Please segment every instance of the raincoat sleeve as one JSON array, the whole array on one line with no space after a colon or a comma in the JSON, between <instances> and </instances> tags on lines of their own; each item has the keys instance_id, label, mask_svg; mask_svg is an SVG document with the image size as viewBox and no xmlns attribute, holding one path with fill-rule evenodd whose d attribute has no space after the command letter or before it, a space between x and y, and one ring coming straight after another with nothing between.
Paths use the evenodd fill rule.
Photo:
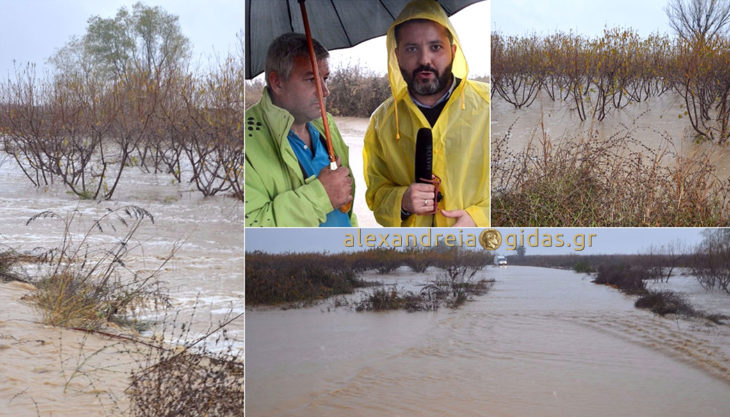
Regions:
<instances>
[{"instance_id":1,"label":"raincoat sleeve","mask_svg":"<svg viewBox=\"0 0 730 417\"><path fill-rule=\"evenodd\" d=\"M465 210L470 216L475 223L477 227L488 227L491 225L490 216L490 202L488 198L475 205L469 206Z\"/></svg>"},{"instance_id":2,"label":"raincoat sleeve","mask_svg":"<svg viewBox=\"0 0 730 417\"><path fill-rule=\"evenodd\" d=\"M408 186L397 185L388 179L389 175L385 155L378 139L373 117L365 134L363 153L363 163L365 174L366 190L366 199L368 206L373 212L378 223L387 227L398 227L402 225L401 214L401 203Z\"/></svg>"},{"instance_id":3,"label":"raincoat sleeve","mask_svg":"<svg viewBox=\"0 0 730 417\"><path fill-rule=\"evenodd\" d=\"M327 214L334 209L321 182L314 176L305 179L305 183L299 187L270 196L265 186L264 176L271 175L266 172L259 172L247 158L246 163L246 194L245 198L246 208L245 222L247 227L317 227L326 220Z\"/></svg>"}]
</instances>

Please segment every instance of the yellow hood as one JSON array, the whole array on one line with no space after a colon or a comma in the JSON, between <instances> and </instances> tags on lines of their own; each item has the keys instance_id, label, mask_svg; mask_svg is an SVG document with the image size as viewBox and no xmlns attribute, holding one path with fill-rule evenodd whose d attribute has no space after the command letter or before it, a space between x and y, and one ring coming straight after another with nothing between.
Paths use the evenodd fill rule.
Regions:
<instances>
[{"instance_id":1,"label":"yellow hood","mask_svg":"<svg viewBox=\"0 0 730 417\"><path fill-rule=\"evenodd\" d=\"M458 36L455 30L441 6L435 0L414 0L405 7L388 30L386 39L388 54L388 73L393 97L397 100L403 99L407 93L407 85L401 73L395 51L396 45L394 30L396 26L404 22L415 19L424 19L431 20L441 25L449 30L453 38L453 42L457 47L453 63L452 72L455 76L461 79L466 79L468 74L468 66L462 50Z\"/></svg>"}]
</instances>

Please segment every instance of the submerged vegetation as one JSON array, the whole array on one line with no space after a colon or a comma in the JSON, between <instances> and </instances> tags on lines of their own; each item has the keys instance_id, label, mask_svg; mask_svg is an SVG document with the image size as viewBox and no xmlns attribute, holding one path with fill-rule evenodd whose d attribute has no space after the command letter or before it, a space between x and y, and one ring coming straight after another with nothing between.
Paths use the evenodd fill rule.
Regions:
<instances>
[{"instance_id":1,"label":"submerged vegetation","mask_svg":"<svg viewBox=\"0 0 730 417\"><path fill-rule=\"evenodd\" d=\"M492 152L492 224L498 226L599 226L612 227L703 226L712 227L730 225L730 181L719 178L710 156L700 154L682 156L671 150L669 138L665 147L651 149L642 144L628 128L604 139L592 127L586 136L554 141L542 126L532 137L526 149L518 153L507 149L513 134L511 129L502 137L493 139ZM632 146L639 150L630 150Z\"/></svg>"},{"instance_id":2,"label":"submerged vegetation","mask_svg":"<svg viewBox=\"0 0 730 417\"><path fill-rule=\"evenodd\" d=\"M718 35L707 38L671 38L655 35L643 39L632 29L605 29L601 37L590 39L577 34L558 33L547 36L505 37L497 33L492 34L491 44L492 70L492 94L497 94L517 109L530 106L541 92L552 100L568 103L582 121L588 119L603 120L609 113L672 91L683 99L687 111L682 116L688 117L698 140L709 140L722 144L730 138L730 79L726 69L730 67L730 39Z\"/></svg>"},{"instance_id":3,"label":"submerged vegetation","mask_svg":"<svg viewBox=\"0 0 730 417\"><path fill-rule=\"evenodd\" d=\"M495 279L474 279L475 274L484 266L459 266L455 265L449 267L435 278L422 286L420 292L408 291L400 291L395 286L388 289L384 287L378 288L365 296L355 304L356 311L380 311L404 309L409 312L420 311L434 311L444 305L449 308L457 308L474 297L486 294L494 284Z\"/></svg>"},{"instance_id":4,"label":"submerged vegetation","mask_svg":"<svg viewBox=\"0 0 730 417\"><path fill-rule=\"evenodd\" d=\"M494 137L492 151L493 197L492 224L499 226L602 226L606 227L637 226L730 226L730 181L719 174L709 154L682 155L678 150L678 134L664 135L665 143L652 149L642 142L640 134L623 124L612 136L604 139L599 135L600 125L611 112L620 112L632 105L670 94L681 98L683 113L664 116L688 120L696 142L709 141L723 146L730 138L730 42L721 30L709 35L692 26L675 38L657 35L642 38L632 29L605 29L601 37L589 38L573 33L558 33L546 36L503 36L498 33L491 34L492 92L517 109L527 109L540 96L546 100L562 103L590 125L574 136L550 137L542 120L525 149L515 153L508 150L508 143L513 136L511 127L502 137ZM685 20L690 26L708 19L724 26L728 22L701 12L696 19ZM693 7L705 3L693 2Z\"/></svg>"},{"instance_id":5,"label":"submerged vegetation","mask_svg":"<svg viewBox=\"0 0 730 417\"><path fill-rule=\"evenodd\" d=\"M310 303L316 300L340 294L350 294L358 287L373 285L357 278L356 274L371 270L384 274L391 272L402 266L408 266L413 272L422 273L429 267L440 268L455 279L460 278L459 283L465 283L476 272L492 261L492 255L486 252L451 249L445 250L435 249L408 249L403 251L376 249L358 252L334 254L304 253L271 254L259 252L250 252L246 254L246 301L249 305L303 302ZM406 309L402 295L391 296L390 292L383 290L377 296L375 302L380 305L377 299L389 301L385 304L402 304Z\"/></svg>"},{"instance_id":6,"label":"submerged vegetation","mask_svg":"<svg viewBox=\"0 0 730 417\"><path fill-rule=\"evenodd\" d=\"M122 7L114 18L91 17L84 38L73 38L49 60L57 68L52 77L38 77L33 65L17 68L15 74L0 84L0 150L9 154L33 186L40 187L60 183L69 191L83 199L111 199L129 169L139 169L146 173L167 174L177 183L190 183L205 196L228 194L243 200L243 85L244 73L241 57L228 56L206 73L196 73L189 68L189 42L180 32L177 18L156 7L152 8L137 3L131 12Z\"/></svg>"},{"instance_id":7,"label":"submerged vegetation","mask_svg":"<svg viewBox=\"0 0 730 417\"><path fill-rule=\"evenodd\" d=\"M59 242L25 255L11 250L0 252L0 275L3 281L18 280L32 284L35 288L26 299L38 307L44 323L87 333L99 334L108 339L122 342L107 343L100 349L90 353L81 345L73 371L63 375L69 385L72 379L85 378L93 389L103 384L94 374L97 369L88 367L89 359L112 346L122 354L129 356L129 363L138 364L131 371L130 385L126 391L130 404L127 416L194 416L207 415L230 416L238 415L243 406L243 349L237 349L227 330L231 323L240 323L243 314L229 316L221 322L212 326L202 335L193 332L191 326L195 312L184 322L179 318L180 312L171 315L169 295L160 275L166 263L174 256L177 246L173 247L169 255L158 260L160 265L139 269L134 259L145 253L135 236L140 227L154 223L153 215L141 207L125 206L113 210L109 209L90 221L78 210L62 215L49 211L41 212L28 220L28 224L42 222L51 227L60 226ZM138 316L164 312L164 318L156 326L161 327L151 339L140 335L134 331L151 325L150 319L141 320ZM18 268L21 263L34 265L32 274ZM118 410L122 400L110 394L114 408Z\"/></svg>"}]
</instances>

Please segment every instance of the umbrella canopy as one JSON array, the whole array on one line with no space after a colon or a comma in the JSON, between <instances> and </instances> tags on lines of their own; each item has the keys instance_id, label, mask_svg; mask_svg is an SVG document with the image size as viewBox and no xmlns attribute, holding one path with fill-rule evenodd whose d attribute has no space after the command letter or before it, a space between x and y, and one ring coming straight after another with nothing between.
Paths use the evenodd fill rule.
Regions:
<instances>
[{"instance_id":1,"label":"umbrella canopy","mask_svg":"<svg viewBox=\"0 0 730 417\"><path fill-rule=\"evenodd\" d=\"M389 27L409 0L306 0L306 5L312 37L320 42L328 50L351 47L369 39L384 35ZM269 44L279 35L290 32L305 33L298 0L245 0L245 77L249 80L264 71L265 57ZM449 16L469 5L483 0L437 0Z\"/></svg>"}]
</instances>

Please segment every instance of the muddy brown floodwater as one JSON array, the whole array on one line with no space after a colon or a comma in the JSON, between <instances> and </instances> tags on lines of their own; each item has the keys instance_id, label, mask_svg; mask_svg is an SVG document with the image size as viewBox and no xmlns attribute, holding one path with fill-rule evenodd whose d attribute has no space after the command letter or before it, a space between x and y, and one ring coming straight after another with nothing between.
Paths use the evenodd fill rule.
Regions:
<instances>
[{"instance_id":1,"label":"muddy brown floodwater","mask_svg":"<svg viewBox=\"0 0 730 417\"><path fill-rule=\"evenodd\" d=\"M587 136L587 131L597 131L600 138L607 138L618 133L622 136L627 133L642 144L652 149L665 149L685 157L700 153L710 154L720 179L730 178L730 148L707 142L696 144L693 139L694 133L686 113L683 99L675 94L669 92L641 103L633 103L621 110L611 109L606 118L600 122L589 119L581 122L570 101L551 101L544 93L527 108L517 109L496 94L492 101L492 142L504 136L511 127L512 133L508 145L511 151L523 151L533 136L535 141L542 136L541 123L544 123L545 132L550 139L555 142L568 139L579 139ZM642 150L632 145L631 150Z\"/></svg>"},{"instance_id":2,"label":"muddy brown floodwater","mask_svg":"<svg viewBox=\"0 0 730 417\"><path fill-rule=\"evenodd\" d=\"M351 171L356 185L356 191L354 203L354 209L357 216L360 227L381 227L375 219L373 213L368 207L365 198L366 185L364 180L363 161L362 153L365 134L369 122L369 118L341 117L335 118L337 126L341 133L344 141L348 145Z\"/></svg>"},{"instance_id":3,"label":"muddy brown floodwater","mask_svg":"<svg viewBox=\"0 0 730 417\"><path fill-rule=\"evenodd\" d=\"M0 246L22 252L58 246L63 234L63 223L51 219L41 220L25 225L31 216L48 209L64 217L76 209L82 214L75 232L80 233L96 218L110 209L131 205L142 207L154 216L154 224L145 221L131 242L136 248L125 259L125 268L147 273L155 269L177 243L181 246L159 276L173 301L169 313L180 312L179 325L183 322L192 324L191 339L199 336L228 315L242 313L244 308L243 258L244 254L243 207L240 201L224 196L205 198L185 184L172 184L170 176L145 174L135 167L126 170L112 201L103 202L83 201L69 194L59 185L37 189L32 187L12 159L0 151ZM36 405L40 416L70 417L120 415L127 402L124 389L129 382L129 371L138 367L135 356L128 353L130 346L113 339L45 326L41 322L41 314L22 298L32 290L17 283L0 283L0 415L37 416ZM229 325L228 335L232 337L235 350L242 350L244 341L243 318ZM93 234L91 242L102 246L115 238L107 232ZM159 322L165 313L146 312L143 317ZM144 334L150 336L161 333L159 324ZM33 265L26 265L27 273L34 273Z\"/></svg>"},{"instance_id":4,"label":"muddy brown floodwater","mask_svg":"<svg viewBox=\"0 0 730 417\"><path fill-rule=\"evenodd\" d=\"M592 284L588 276L562 270L513 266L486 268L481 274L497 280L490 292L456 310L442 309L434 313L381 312L357 313L346 307L334 308L331 302L300 310L256 309L247 312L247 413L248 417L305 416L461 416L665 416L727 416L730 411L730 326L709 325L699 321L663 318L633 307L634 300L609 287ZM692 278L677 277L679 287L692 293L695 305L726 314L730 313L730 296L723 293L705 293ZM418 275L403 267L391 275L366 274L365 278L406 287L425 281L434 271Z\"/></svg>"}]
</instances>

